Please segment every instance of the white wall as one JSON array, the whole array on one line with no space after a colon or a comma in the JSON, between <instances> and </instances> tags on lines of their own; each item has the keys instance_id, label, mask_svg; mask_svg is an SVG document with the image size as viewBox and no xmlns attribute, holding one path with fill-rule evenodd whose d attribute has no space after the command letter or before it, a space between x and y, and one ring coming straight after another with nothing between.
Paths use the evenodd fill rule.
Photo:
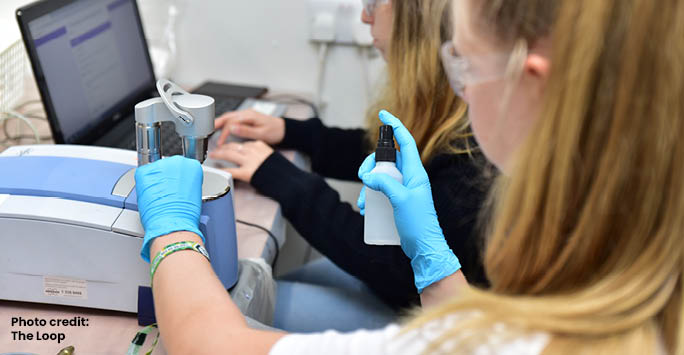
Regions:
<instances>
[{"instance_id":1,"label":"white wall","mask_svg":"<svg viewBox=\"0 0 684 355\"><path fill-rule=\"evenodd\" d=\"M23 5L28 3L30 1L24 0L0 0L0 51L4 49L15 40L20 39L20 33L15 17L15 10Z\"/></svg>"},{"instance_id":2,"label":"white wall","mask_svg":"<svg viewBox=\"0 0 684 355\"><path fill-rule=\"evenodd\" d=\"M315 92L318 51L316 46L308 41L309 32L307 0L177 0L181 13L177 26L178 59L172 77L183 85L193 86L207 79L212 79L267 86L273 90L303 93L313 98ZM327 124L346 127L354 127L362 124L368 99L365 91L362 61L357 47L331 47L328 57L323 99L327 106L322 115ZM170 0L139 0L147 24L158 22L159 16L165 16L165 10L161 9ZM370 62L371 83L375 82L382 71L383 63L379 57Z\"/></svg>"},{"instance_id":3,"label":"white wall","mask_svg":"<svg viewBox=\"0 0 684 355\"><path fill-rule=\"evenodd\" d=\"M148 34L155 34L167 14L166 7L169 3L177 3L181 11L177 26L178 55L176 64L171 76L184 86L192 86L209 79L268 86L275 91L297 92L313 99L315 90L318 53L317 47L308 41L309 33L307 0L138 0L146 25ZM330 49L325 77L323 100L327 105L321 116L326 124L353 128L362 124L368 100L365 89L362 63L358 48L335 46ZM0 0L0 44L18 36L14 11L31 0ZM377 83L382 71L383 63L379 57L370 62L370 83Z\"/></svg>"},{"instance_id":4,"label":"white wall","mask_svg":"<svg viewBox=\"0 0 684 355\"><path fill-rule=\"evenodd\" d=\"M187 86L197 85L204 80L210 79L269 86L272 90L302 93L310 97L314 95L318 53L317 47L309 42L307 0L138 0L145 22L147 35L155 36L163 25L169 3L178 2L181 12L177 28L178 58L171 76L181 84ZM329 104L323 114L323 121L330 125L346 127L356 127L362 124L368 99L365 89L362 62L357 47L331 47L328 59L323 99ZM0 0L0 44L20 36L14 18L14 11L31 0ZM354 206L361 184L331 182L341 193L344 200ZM370 83L377 82L384 65L381 59L377 58L370 63Z\"/></svg>"}]
</instances>

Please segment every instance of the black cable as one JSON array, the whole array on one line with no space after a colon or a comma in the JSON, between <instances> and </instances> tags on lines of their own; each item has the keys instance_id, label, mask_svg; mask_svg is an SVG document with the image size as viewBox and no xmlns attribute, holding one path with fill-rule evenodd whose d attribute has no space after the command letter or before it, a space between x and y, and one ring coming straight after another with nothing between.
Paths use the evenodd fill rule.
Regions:
<instances>
[{"instance_id":1,"label":"black cable","mask_svg":"<svg viewBox=\"0 0 684 355\"><path fill-rule=\"evenodd\" d=\"M272 263L271 267L272 265L273 274L275 274L275 268L279 255L280 244L275 236L271 231L264 227L259 225L247 222L242 220L236 219L236 223L238 223L255 228L259 229L267 233L271 239L272 239L275 244L275 254Z\"/></svg>"}]
</instances>

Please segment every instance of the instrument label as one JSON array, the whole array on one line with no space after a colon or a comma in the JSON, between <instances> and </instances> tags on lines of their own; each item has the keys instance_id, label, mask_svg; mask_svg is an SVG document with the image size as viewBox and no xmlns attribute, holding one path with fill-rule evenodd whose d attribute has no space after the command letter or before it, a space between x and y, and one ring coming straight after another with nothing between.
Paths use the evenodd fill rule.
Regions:
<instances>
[{"instance_id":1,"label":"instrument label","mask_svg":"<svg viewBox=\"0 0 684 355\"><path fill-rule=\"evenodd\" d=\"M87 300L87 281L83 280L68 278L48 276L44 276L44 293L46 296L61 297L67 298Z\"/></svg>"}]
</instances>

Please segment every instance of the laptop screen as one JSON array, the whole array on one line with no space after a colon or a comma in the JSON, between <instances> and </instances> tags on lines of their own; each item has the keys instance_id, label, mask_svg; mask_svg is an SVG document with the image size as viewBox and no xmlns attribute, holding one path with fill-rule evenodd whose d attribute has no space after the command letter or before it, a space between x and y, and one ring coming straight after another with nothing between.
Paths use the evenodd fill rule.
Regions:
<instances>
[{"instance_id":1,"label":"laptop screen","mask_svg":"<svg viewBox=\"0 0 684 355\"><path fill-rule=\"evenodd\" d=\"M149 65L146 42L138 21L137 9L132 0L78 0L35 19L28 23L31 40L41 67L51 102L65 142L72 143L79 141L91 130L121 110L120 106L154 85L154 75Z\"/></svg>"}]
</instances>

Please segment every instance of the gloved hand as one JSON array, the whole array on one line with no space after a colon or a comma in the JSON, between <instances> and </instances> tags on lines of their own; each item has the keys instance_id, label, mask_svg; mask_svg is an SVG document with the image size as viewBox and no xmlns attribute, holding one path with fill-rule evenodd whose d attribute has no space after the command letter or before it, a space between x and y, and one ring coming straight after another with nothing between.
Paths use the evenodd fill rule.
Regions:
<instances>
[{"instance_id":1,"label":"gloved hand","mask_svg":"<svg viewBox=\"0 0 684 355\"><path fill-rule=\"evenodd\" d=\"M371 164L366 166L363 165L361 166L358 174L360 179L362 178L362 173L361 169L364 169L363 173L370 172L375 166L375 153L373 153L368 157L367 157L364 163ZM365 217L365 211L366 191L367 187L364 185L361 190L359 196L357 200L357 205L360 209L360 214ZM402 163L401 155L397 153L396 158L396 165L398 170L401 171L402 169Z\"/></svg>"},{"instance_id":2,"label":"gloved hand","mask_svg":"<svg viewBox=\"0 0 684 355\"><path fill-rule=\"evenodd\" d=\"M389 199L394 211L395 222L401 241L401 248L411 260L411 264L414 271L415 283L419 293L426 287L458 271L461 267L459 260L451 250L447 244L437 218L428 176L423 166L415 141L409 132L396 117L383 110L380 114L380 118L383 123L393 127L395 137L400 147L400 154L398 154L397 167L403 175L403 184L399 183L388 175L384 174L370 173L375 166L375 157L372 153L364 162L359 170L359 177L367 187L384 193ZM361 209L365 209L365 195L364 190L357 203Z\"/></svg>"},{"instance_id":3,"label":"gloved hand","mask_svg":"<svg viewBox=\"0 0 684 355\"><path fill-rule=\"evenodd\" d=\"M137 168L135 174L137 199L139 213L145 232L141 255L146 262L150 261L150 247L153 239L178 231L188 231L199 235L204 242L204 238L199 229L199 219L201 214L203 173L200 163L196 160L186 158L179 156L174 156Z\"/></svg>"}]
</instances>

